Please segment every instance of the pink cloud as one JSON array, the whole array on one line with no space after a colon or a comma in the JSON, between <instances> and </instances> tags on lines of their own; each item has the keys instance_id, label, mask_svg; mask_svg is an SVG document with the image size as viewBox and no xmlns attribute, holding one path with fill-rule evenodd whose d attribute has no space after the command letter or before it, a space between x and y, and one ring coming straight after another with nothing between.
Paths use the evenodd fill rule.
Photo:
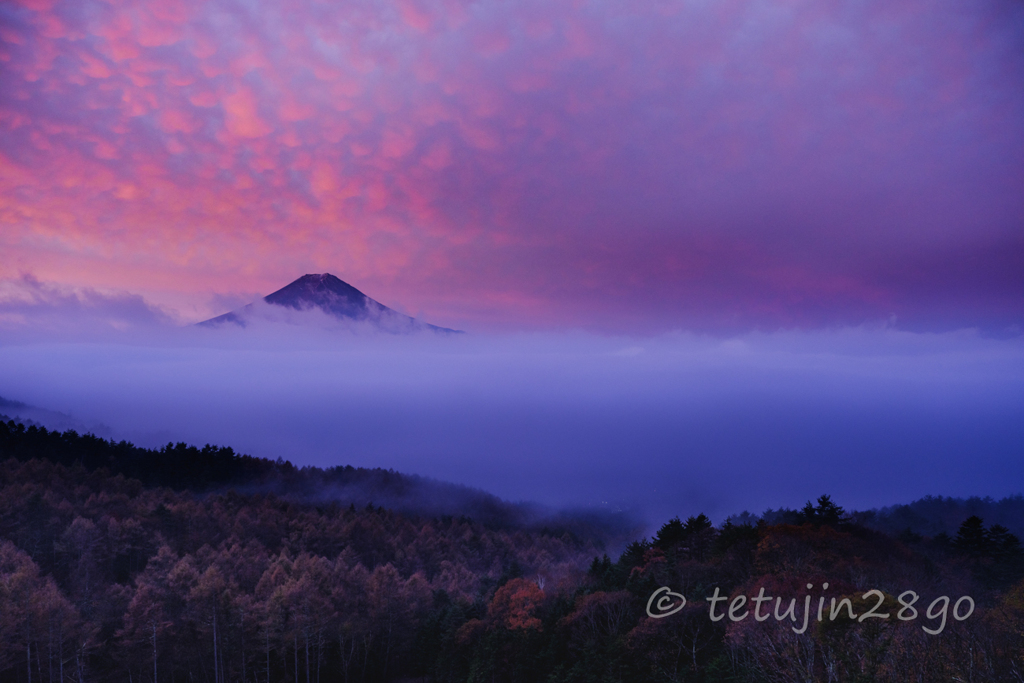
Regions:
<instances>
[{"instance_id":1,"label":"pink cloud","mask_svg":"<svg viewBox=\"0 0 1024 683\"><path fill-rule=\"evenodd\" d=\"M240 87L223 98L223 108L225 115L225 127L232 135L245 138L252 138L261 137L270 133L272 129L260 116L258 112L258 101L250 89L244 87Z\"/></svg>"}]
</instances>

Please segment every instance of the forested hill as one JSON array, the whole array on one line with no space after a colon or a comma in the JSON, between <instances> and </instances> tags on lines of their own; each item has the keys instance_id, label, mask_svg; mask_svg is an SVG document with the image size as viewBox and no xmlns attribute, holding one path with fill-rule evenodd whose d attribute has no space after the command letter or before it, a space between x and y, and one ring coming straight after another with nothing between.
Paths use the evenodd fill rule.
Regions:
<instances>
[{"instance_id":1,"label":"forested hill","mask_svg":"<svg viewBox=\"0 0 1024 683\"><path fill-rule=\"evenodd\" d=\"M523 508L477 492L381 470L296 468L288 463L237 455L229 449L176 446L155 450L6 421L0 427L0 681L15 683L315 682L410 683L647 683L651 680L700 683L800 680L905 682L912 671L918 681L1011 681L1024 667L1024 551L1008 529L975 516L963 520L954 537L891 536L861 525L825 494L785 520L714 524L704 515L666 521L652 539L635 540L614 560L593 536L525 526L497 528L463 515L404 514L392 508L305 497L294 492L395 491L400 493L460 491L510 525ZM707 596L724 594L716 620ZM771 617L756 612L767 591Z\"/></svg>"},{"instance_id":2,"label":"forested hill","mask_svg":"<svg viewBox=\"0 0 1024 683\"><path fill-rule=\"evenodd\" d=\"M0 682L167 683L359 681L363 683L647 683L651 681L760 683L791 680L794 670L806 681L1012 681L1024 664L1024 566L1018 540L977 518L967 519L952 541L897 539L854 525L826 495L801 512L800 524L712 525L704 515L667 521L651 540L634 541L616 561L572 534L494 530L464 518L426 519L381 508L293 503L271 494L197 493L144 486L137 480L42 459L6 460L0 470ZM684 608L651 619L651 598L668 587L690 598ZM758 618L754 608L724 619L724 611L767 590L771 617ZM732 601L712 620L705 597L720 590ZM898 612L909 591L922 597L913 613ZM788 601L812 624L778 611ZM824 616L810 617L812 593L825 608ZM883 606L886 616L863 623L867 610ZM972 599L969 618L956 605Z\"/></svg>"},{"instance_id":3,"label":"forested hill","mask_svg":"<svg viewBox=\"0 0 1024 683\"><path fill-rule=\"evenodd\" d=\"M511 503L480 490L387 469L341 466L329 468L299 467L281 459L273 460L237 453L232 448L207 445L201 448L183 443L170 443L159 449L146 449L125 441L118 442L72 431L53 431L34 424L25 425L0 414L0 462L12 458L23 462L37 458L70 467L79 462L88 472L104 469L111 474L137 480L147 488L165 487L180 491L203 493L233 489L241 493L271 493L287 499L306 502L353 504L361 508L370 504L420 516L465 516L492 528L532 528L565 531L602 541L628 540L639 528L638 522L626 515L592 511L551 511L527 503Z\"/></svg>"},{"instance_id":4,"label":"forested hill","mask_svg":"<svg viewBox=\"0 0 1024 683\"><path fill-rule=\"evenodd\" d=\"M74 431L52 431L34 424L27 425L0 415L0 458L25 461L35 458L69 466L79 461L88 471L105 468L110 472L138 480L148 487L162 486L180 490L203 491L228 485L242 485L290 475L297 469L289 463L273 461L235 453L233 449L210 446L199 448L182 443L168 445L158 450L141 448L125 441L114 442L89 434L79 434Z\"/></svg>"}]
</instances>

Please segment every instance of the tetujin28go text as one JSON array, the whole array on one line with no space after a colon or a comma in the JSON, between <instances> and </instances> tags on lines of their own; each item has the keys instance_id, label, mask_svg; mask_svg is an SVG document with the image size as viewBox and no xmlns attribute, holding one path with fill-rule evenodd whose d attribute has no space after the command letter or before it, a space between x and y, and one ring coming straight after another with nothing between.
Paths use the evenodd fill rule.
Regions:
<instances>
[{"instance_id":1,"label":"tetujin28go text","mask_svg":"<svg viewBox=\"0 0 1024 683\"><path fill-rule=\"evenodd\" d=\"M845 619L861 622L871 619L897 619L901 621L912 621L918 618L919 612L915 606L921 597L912 590L903 591L896 599L900 607L893 616L892 610L882 611L887 596L877 588L866 592L860 597L869 603L869 609L858 615L850 597L832 598L827 604L825 596L818 596L815 614L812 608L813 598L809 593L803 600L802 619L797 617L798 598L791 598L784 610L783 598L766 596L764 587L760 588L758 594L749 598L741 594L731 598L721 595L720 588L716 587L713 595L704 599L709 603L709 618L716 623L726 618L736 623L750 617L761 623L773 617L780 622L787 620L803 624L799 627L790 626L797 635L805 632L813 615L818 622ZM951 597L941 596L934 599L925 610L925 617L933 628L926 624L921 627L927 634L936 635L944 630L949 616L958 621L965 621L975 610L974 600L968 596L962 596L951 606ZM683 609L687 602L685 596L664 585L653 592L647 603L648 617L657 619L669 617ZM814 585L809 583L805 586L810 591L814 589ZM822 590L828 590L829 583L823 583ZM728 606L719 607L719 603L728 602Z\"/></svg>"}]
</instances>

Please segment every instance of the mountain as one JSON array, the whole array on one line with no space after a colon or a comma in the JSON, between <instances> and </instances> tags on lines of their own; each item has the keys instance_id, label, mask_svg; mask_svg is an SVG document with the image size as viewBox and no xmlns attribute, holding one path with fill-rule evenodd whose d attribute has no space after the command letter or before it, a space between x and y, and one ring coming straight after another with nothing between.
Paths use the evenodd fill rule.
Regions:
<instances>
[{"instance_id":1,"label":"mountain","mask_svg":"<svg viewBox=\"0 0 1024 683\"><path fill-rule=\"evenodd\" d=\"M389 332L408 332L422 330L447 333L461 333L461 331L427 324L388 308L332 274L307 274L262 299L263 303L298 311L317 309L328 315L343 321L365 322ZM228 323L245 327L248 320L258 314L258 302L199 323L202 326L213 327Z\"/></svg>"}]
</instances>

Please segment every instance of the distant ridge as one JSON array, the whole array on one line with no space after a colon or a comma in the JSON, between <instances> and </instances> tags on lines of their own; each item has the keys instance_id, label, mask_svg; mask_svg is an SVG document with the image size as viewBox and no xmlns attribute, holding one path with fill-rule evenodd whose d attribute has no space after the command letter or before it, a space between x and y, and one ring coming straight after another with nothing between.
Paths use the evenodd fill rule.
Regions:
<instances>
[{"instance_id":1,"label":"distant ridge","mask_svg":"<svg viewBox=\"0 0 1024 683\"><path fill-rule=\"evenodd\" d=\"M33 425L59 431L72 430L83 433L88 432L102 436L108 436L112 433L109 426L97 423L86 424L68 414L38 407L14 400L10 400L0 396L0 422L13 419L28 426Z\"/></svg>"},{"instance_id":2,"label":"distant ridge","mask_svg":"<svg viewBox=\"0 0 1024 683\"><path fill-rule=\"evenodd\" d=\"M370 323L389 332L406 332L420 330L448 333L461 333L461 331L427 324L388 308L332 274L306 274L288 285L263 298L264 303L300 311L318 308L326 314L339 319ZM245 327L249 318L254 314L254 305L250 304L242 308L199 323L198 325L212 327L230 323Z\"/></svg>"}]
</instances>

